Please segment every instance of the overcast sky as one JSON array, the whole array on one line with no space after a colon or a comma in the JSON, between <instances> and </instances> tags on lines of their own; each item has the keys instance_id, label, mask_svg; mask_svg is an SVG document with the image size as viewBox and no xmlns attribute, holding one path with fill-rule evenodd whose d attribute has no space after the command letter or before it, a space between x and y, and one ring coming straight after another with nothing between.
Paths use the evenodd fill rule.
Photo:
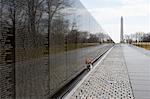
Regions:
<instances>
[{"instance_id":1,"label":"overcast sky","mask_svg":"<svg viewBox=\"0 0 150 99\"><path fill-rule=\"evenodd\" d=\"M118 42L120 39L120 19L122 15L124 18L124 32L125 34L129 34L137 32L150 32L150 0L80 0L83 4L91 13L103 28L112 38L115 42Z\"/></svg>"}]
</instances>

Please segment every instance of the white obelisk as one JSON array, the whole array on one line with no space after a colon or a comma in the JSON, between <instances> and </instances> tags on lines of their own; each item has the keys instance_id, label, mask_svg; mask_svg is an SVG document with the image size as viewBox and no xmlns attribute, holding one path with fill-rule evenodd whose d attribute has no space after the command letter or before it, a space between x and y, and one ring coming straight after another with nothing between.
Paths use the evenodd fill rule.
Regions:
<instances>
[{"instance_id":1,"label":"white obelisk","mask_svg":"<svg viewBox=\"0 0 150 99\"><path fill-rule=\"evenodd\" d=\"M123 28L123 17L121 15L121 28L120 39L120 43L123 43L124 41L124 36L123 31L124 33Z\"/></svg>"}]
</instances>

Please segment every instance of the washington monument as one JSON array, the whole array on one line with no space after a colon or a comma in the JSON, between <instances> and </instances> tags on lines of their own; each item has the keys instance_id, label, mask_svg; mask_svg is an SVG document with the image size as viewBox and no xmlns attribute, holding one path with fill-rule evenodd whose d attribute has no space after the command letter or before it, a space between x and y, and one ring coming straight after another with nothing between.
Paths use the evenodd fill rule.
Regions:
<instances>
[{"instance_id":1,"label":"washington monument","mask_svg":"<svg viewBox=\"0 0 150 99\"><path fill-rule=\"evenodd\" d=\"M121 15L121 25L120 38L120 43L123 43L124 41L124 36L123 31L124 33L123 28L123 17Z\"/></svg>"}]
</instances>

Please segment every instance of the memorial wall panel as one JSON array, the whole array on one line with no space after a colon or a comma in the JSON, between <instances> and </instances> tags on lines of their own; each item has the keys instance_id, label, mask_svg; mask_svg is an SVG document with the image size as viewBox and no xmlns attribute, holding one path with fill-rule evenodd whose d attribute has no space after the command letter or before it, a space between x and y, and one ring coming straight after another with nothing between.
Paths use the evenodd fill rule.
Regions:
<instances>
[{"instance_id":1,"label":"memorial wall panel","mask_svg":"<svg viewBox=\"0 0 150 99\"><path fill-rule=\"evenodd\" d=\"M0 95L1 99L46 99L51 97L55 93L59 90L72 79L79 74L82 70L86 68L85 60L88 59L92 60L99 55L102 54L113 46L113 42L109 36L105 33L100 25L96 21L93 17L81 3L79 0L0 0L0 74Z\"/></svg>"}]
</instances>

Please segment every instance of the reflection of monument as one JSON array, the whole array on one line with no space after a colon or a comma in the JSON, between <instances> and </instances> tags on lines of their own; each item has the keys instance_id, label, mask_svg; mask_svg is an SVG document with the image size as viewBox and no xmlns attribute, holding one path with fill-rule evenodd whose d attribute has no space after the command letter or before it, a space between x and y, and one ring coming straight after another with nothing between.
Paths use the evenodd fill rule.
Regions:
<instances>
[{"instance_id":1,"label":"reflection of monument","mask_svg":"<svg viewBox=\"0 0 150 99\"><path fill-rule=\"evenodd\" d=\"M121 17L121 28L120 39L120 43L123 43L124 42L124 38L123 35L124 37L123 32L123 17Z\"/></svg>"}]
</instances>

